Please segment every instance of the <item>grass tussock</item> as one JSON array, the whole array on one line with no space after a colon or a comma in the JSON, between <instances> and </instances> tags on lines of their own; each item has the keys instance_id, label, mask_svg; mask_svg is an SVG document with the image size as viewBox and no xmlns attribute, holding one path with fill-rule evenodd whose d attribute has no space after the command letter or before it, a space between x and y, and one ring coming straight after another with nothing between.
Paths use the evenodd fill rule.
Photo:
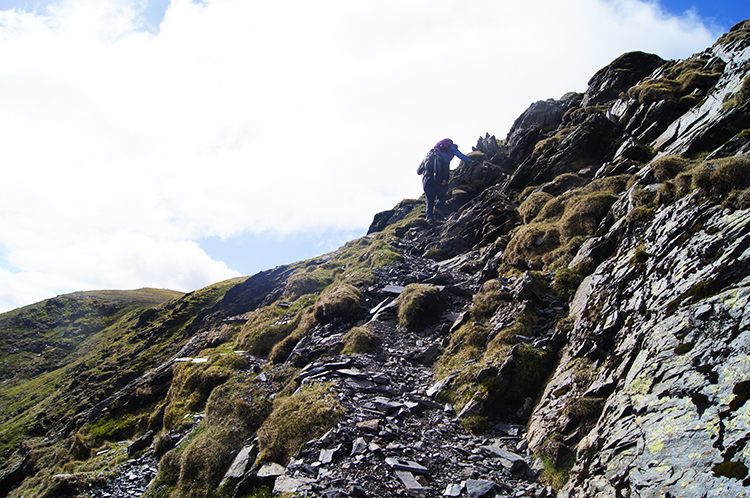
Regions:
<instances>
[{"instance_id":1,"label":"grass tussock","mask_svg":"<svg viewBox=\"0 0 750 498\"><path fill-rule=\"evenodd\" d=\"M717 82L724 68L722 64L715 64L706 69L706 59L689 59L680 62L664 70L660 77L645 80L628 90L627 95L641 103L647 105L663 100L676 103L682 106L689 107L697 104L700 100L698 93L707 91Z\"/></svg>"},{"instance_id":2,"label":"grass tussock","mask_svg":"<svg viewBox=\"0 0 750 498\"><path fill-rule=\"evenodd\" d=\"M435 367L439 377L456 376L450 387L441 394L441 401L451 403L459 410L474 397L484 399L487 407L499 402L498 409L507 409L509 405L521 406L528 397L535 398L539 393L552 361L550 353L524 344L518 344L517 336L532 336L538 317L531 306L517 314L516 320L511 326L500 330L493 329L492 325L474 321L465 323L451 335L450 341ZM512 367L504 372L502 380L497 377L497 367L513 356ZM475 315L485 317L490 313L473 309L475 305L484 308L486 303L479 299L472 307L472 319ZM492 300L493 288L485 285L482 293ZM474 431L479 426L470 421Z\"/></svg>"},{"instance_id":3,"label":"grass tussock","mask_svg":"<svg viewBox=\"0 0 750 498\"><path fill-rule=\"evenodd\" d=\"M563 414L571 423L576 424L590 425L598 419L601 414L605 402L605 398L595 397L575 397L567 400L566 404L563 410Z\"/></svg>"},{"instance_id":4,"label":"grass tussock","mask_svg":"<svg viewBox=\"0 0 750 498\"><path fill-rule=\"evenodd\" d=\"M362 298L361 292L355 287L349 284L342 284L330 288L321 295L316 302L314 308L314 316L317 321L322 324L328 323L337 317L346 318L355 315L360 309Z\"/></svg>"},{"instance_id":5,"label":"grass tussock","mask_svg":"<svg viewBox=\"0 0 750 498\"><path fill-rule=\"evenodd\" d=\"M738 191L747 189L750 185L750 156L744 154L743 156L718 159L714 167L706 177L704 181L700 182L699 179L695 179L696 185L712 195L719 198L724 198L733 191Z\"/></svg>"},{"instance_id":6,"label":"grass tussock","mask_svg":"<svg viewBox=\"0 0 750 498\"><path fill-rule=\"evenodd\" d=\"M186 414L199 412L203 410L210 395L214 388L222 384L239 371L247 370L248 366L247 359L243 356L232 353L222 354L215 350L206 350L201 353L208 357L209 361L205 363L179 363L174 366L174 377L167 396L167 403L164 416L164 427L168 429L175 427L180 424Z\"/></svg>"},{"instance_id":7,"label":"grass tussock","mask_svg":"<svg viewBox=\"0 0 750 498\"><path fill-rule=\"evenodd\" d=\"M534 147L533 154L539 157L546 155L549 151L555 151L557 148L574 129L573 127L563 127L554 135L548 138L543 139L536 143Z\"/></svg>"},{"instance_id":8,"label":"grass tussock","mask_svg":"<svg viewBox=\"0 0 750 498\"><path fill-rule=\"evenodd\" d=\"M505 302L510 301L512 297L500 281L495 278L484 283L479 292L474 295L471 310L471 316L474 321L486 323L494 314L500 305Z\"/></svg>"},{"instance_id":9,"label":"grass tussock","mask_svg":"<svg viewBox=\"0 0 750 498\"><path fill-rule=\"evenodd\" d=\"M545 254L554 250L560 246L560 233L559 228L554 224L548 224L537 223L526 225L521 227L515 232L510 241L503 256L503 260L514 266L521 268L531 268L536 269L542 267L541 258Z\"/></svg>"},{"instance_id":10,"label":"grass tussock","mask_svg":"<svg viewBox=\"0 0 750 498\"><path fill-rule=\"evenodd\" d=\"M467 323L463 325L452 334L448 345L445 349L445 354L438 359L437 368L438 374L442 377L460 370L464 368L467 364L471 364L482 358L487 348L488 334L488 326L478 323Z\"/></svg>"},{"instance_id":11,"label":"grass tussock","mask_svg":"<svg viewBox=\"0 0 750 498\"><path fill-rule=\"evenodd\" d=\"M741 191L734 191L729 194L722 204L724 208L732 210L741 210L750 208L750 189L745 189Z\"/></svg>"},{"instance_id":12,"label":"grass tussock","mask_svg":"<svg viewBox=\"0 0 750 498\"><path fill-rule=\"evenodd\" d=\"M256 377L245 374L236 375L213 390L206 405L204 420L198 427L182 444L163 455L159 467L159 472L152 488L165 490L161 496L198 497L215 496L214 492L228 467L234 454L249 440L272 411L273 405L269 398L272 391L271 385L279 381L284 382L284 373L280 371L263 382L258 381Z\"/></svg>"},{"instance_id":13,"label":"grass tussock","mask_svg":"<svg viewBox=\"0 0 750 498\"><path fill-rule=\"evenodd\" d=\"M237 427L250 434L257 430L262 420L269 415L272 409L272 404L269 399L269 394L264 388L263 383L257 382L254 378L249 380L243 377L234 377L224 384L214 389L207 402L206 409L205 423L210 426L219 425Z\"/></svg>"},{"instance_id":14,"label":"grass tussock","mask_svg":"<svg viewBox=\"0 0 750 498\"><path fill-rule=\"evenodd\" d=\"M520 205L518 209L524 223L528 223L536 217L544 206L551 200L554 199L552 195L542 191L538 191L530 194Z\"/></svg>"},{"instance_id":15,"label":"grass tussock","mask_svg":"<svg viewBox=\"0 0 750 498\"><path fill-rule=\"evenodd\" d=\"M729 45L745 39L750 35L750 20L744 20L735 25L726 33L721 36L713 46L716 47L723 45Z\"/></svg>"},{"instance_id":16,"label":"grass tussock","mask_svg":"<svg viewBox=\"0 0 750 498\"><path fill-rule=\"evenodd\" d=\"M161 482L167 483L172 482L175 486L172 496L190 498L204 498L211 495L213 491L218 487L224 473L231 463L232 451L237 450L242 440L235 428L212 426L193 434L192 438L184 446L170 452L163 457L159 469Z\"/></svg>"},{"instance_id":17,"label":"grass tussock","mask_svg":"<svg viewBox=\"0 0 750 498\"><path fill-rule=\"evenodd\" d=\"M511 382L506 394L507 400L518 404L522 404L526 398L534 398L538 396L543 386L552 359L549 352L535 348L527 344L521 344L516 351L516 357Z\"/></svg>"},{"instance_id":18,"label":"grass tussock","mask_svg":"<svg viewBox=\"0 0 750 498\"><path fill-rule=\"evenodd\" d=\"M653 171L655 179L659 182L664 182L674 178L683 171L689 168L690 164L690 161L678 155L668 155L657 159L650 164Z\"/></svg>"},{"instance_id":19,"label":"grass tussock","mask_svg":"<svg viewBox=\"0 0 750 498\"><path fill-rule=\"evenodd\" d=\"M305 294L292 303L290 307L272 306L265 306L253 311L239 333L235 341L238 348L247 351L256 356L267 357L277 344L289 336L303 334L299 329L307 330L310 324L307 318L310 310L314 303L315 294Z\"/></svg>"},{"instance_id":20,"label":"grass tussock","mask_svg":"<svg viewBox=\"0 0 750 498\"><path fill-rule=\"evenodd\" d=\"M406 286L397 299L398 307L398 311L399 325L409 329L415 329L426 326L438 320L442 309L442 298L439 288L431 285L419 284L410 284Z\"/></svg>"},{"instance_id":21,"label":"grass tussock","mask_svg":"<svg viewBox=\"0 0 750 498\"><path fill-rule=\"evenodd\" d=\"M90 447L97 447L108 442L114 442L128 439L144 433L147 429L152 413L150 407L146 407L136 411L132 411L122 412L115 415L107 415L92 423L85 426L82 430L83 436Z\"/></svg>"},{"instance_id":22,"label":"grass tussock","mask_svg":"<svg viewBox=\"0 0 750 498\"><path fill-rule=\"evenodd\" d=\"M555 197L537 191L526 196L519 209L526 224L518 228L512 236L503 255L504 262L519 268L552 270L560 268L569 262L586 236L593 235L620 193L627 187L630 177L625 175L594 180L586 186L574 189Z\"/></svg>"},{"instance_id":23,"label":"grass tussock","mask_svg":"<svg viewBox=\"0 0 750 498\"><path fill-rule=\"evenodd\" d=\"M311 307L303 310L298 316L295 329L283 339L275 344L268 355L268 359L274 364L283 363L289 356L299 341L315 326L316 322L314 315L314 309Z\"/></svg>"},{"instance_id":24,"label":"grass tussock","mask_svg":"<svg viewBox=\"0 0 750 498\"><path fill-rule=\"evenodd\" d=\"M610 208L618 198L609 192L596 192L579 198L578 201L567 206L560 220L560 226L561 242L566 243L577 236L585 236L592 235L606 215Z\"/></svg>"},{"instance_id":25,"label":"grass tussock","mask_svg":"<svg viewBox=\"0 0 750 498\"><path fill-rule=\"evenodd\" d=\"M722 158L716 160L703 162L687 163L687 167L672 179L664 181L658 188L656 201L657 205L668 205L696 190L700 190L705 195L722 202L723 207L733 209L745 209L750 206L750 155L745 155Z\"/></svg>"},{"instance_id":26,"label":"grass tussock","mask_svg":"<svg viewBox=\"0 0 750 498\"><path fill-rule=\"evenodd\" d=\"M291 276L286 283L282 298L286 300L295 300L306 294L312 294L320 292L327 284L323 279L323 281L315 276L307 273L299 272Z\"/></svg>"},{"instance_id":27,"label":"grass tussock","mask_svg":"<svg viewBox=\"0 0 750 498\"><path fill-rule=\"evenodd\" d=\"M562 301L567 302L574 296L579 286L582 282L586 275L576 270L565 267L558 270L555 274L551 289Z\"/></svg>"},{"instance_id":28,"label":"grass tussock","mask_svg":"<svg viewBox=\"0 0 750 498\"><path fill-rule=\"evenodd\" d=\"M539 482L552 488L556 491L560 491L570 478L570 471L572 467L572 463L563 465L562 467L555 467L555 466L547 455L542 454L540 457L544 465L542 471L539 476Z\"/></svg>"},{"instance_id":29,"label":"grass tussock","mask_svg":"<svg viewBox=\"0 0 750 498\"><path fill-rule=\"evenodd\" d=\"M262 454L265 459L285 464L298 452L304 443L321 436L328 430L336 424L341 415L341 408L336 398L329 389L327 385L316 385L308 387L303 387L291 396L282 397L274 400L273 412L265 421L258 431L258 437Z\"/></svg>"},{"instance_id":30,"label":"grass tussock","mask_svg":"<svg viewBox=\"0 0 750 498\"><path fill-rule=\"evenodd\" d=\"M344 336L343 339L344 347L342 351L343 354L362 353L369 353L375 350L380 345L381 341L380 337L365 326L351 328Z\"/></svg>"}]
</instances>

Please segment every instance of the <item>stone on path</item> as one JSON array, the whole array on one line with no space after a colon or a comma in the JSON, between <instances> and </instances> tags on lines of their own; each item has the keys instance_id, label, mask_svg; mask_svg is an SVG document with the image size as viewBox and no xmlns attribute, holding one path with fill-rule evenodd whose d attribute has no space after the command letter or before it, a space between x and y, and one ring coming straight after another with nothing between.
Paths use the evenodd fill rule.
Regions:
<instances>
[{"instance_id":1,"label":"stone on path","mask_svg":"<svg viewBox=\"0 0 750 498\"><path fill-rule=\"evenodd\" d=\"M387 464L396 470L401 470L423 474L428 474L428 469L418 463L413 461L389 457L385 459Z\"/></svg>"},{"instance_id":2,"label":"stone on path","mask_svg":"<svg viewBox=\"0 0 750 498\"><path fill-rule=\"evenodd\" d=\"M448 484L443 494L443 496L450 497L459 497L463 488L464 487L460 484Z\"/></svg>"},{"instance_id":3,"label":"stone on path","mask_svg":"<svg viewBox=\"0 0 750 498\"><path fill-rule=\"evenodd\" d=\"M412 496L423 497L426 495L427 488L423 487L414 477L411 472L398 470L397 469L396 474L402 482L408 494Z\"/></svg>"},{"instance_id":4,"label":"stone on path","mask_svg":"<svg viewBox=\"0 0 750 498\"><path fill-rule=\"evenodd\" d=\"M275 481L273 491L274 494L287 493L296 493L304 486L310 483L309 479L295 478L285 475L280 475Z\"/></svg>"},{"instance_id":5,"label":"stone on path","mask_svg":"<svg viewBox=\"0 0 750 498\"><path fill-rule=\"evenodd\" d=\"M493 482L485 480L478 480L470 479L466 481L466 487L469 498L482 498L495 488L496 484Z\"/></svg>"}]
</instances>

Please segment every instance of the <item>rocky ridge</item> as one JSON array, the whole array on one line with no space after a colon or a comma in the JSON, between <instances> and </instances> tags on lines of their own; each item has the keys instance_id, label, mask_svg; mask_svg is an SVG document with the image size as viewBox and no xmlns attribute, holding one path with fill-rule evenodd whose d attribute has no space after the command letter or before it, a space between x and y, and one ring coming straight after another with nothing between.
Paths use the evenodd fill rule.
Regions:
<instances>
[{"instance_id":1,"label":"rocky ridge","mask_svg":"<svg viewBox=\"0 0 750 498\"><path fill-rule=\"evenodd\" d=\"M411 199L375 216L369 235L321 258L270 270L236 283L188 322L168 358L67 420L61 420L4 470L0 483L9 496L260 496L271 491L309 496L578 496L750 496L750 367L750 325L747 314L750 285L750 20L736 26L709 49L682 62L636 52L624 55L592 77L587 92L532 104L502 141L488 135L479 139L468 163L453 171L450 197L437 224L423 221L423 202ZM144 414L121 450L109 443L54 467L44 448L74 454L101 426L129 410ZM273 416L298 396L320 426L308 432L302 419L286 431L304 438L287 449L274 449L281 429ZM84 467L119 451L128 454L114 470L93 472ZM162 310L145 311L133 329L154 338L160 329L147 328ZM356 351L349 344L356 331L370 343Z\"/></svg>"}]
</instances>

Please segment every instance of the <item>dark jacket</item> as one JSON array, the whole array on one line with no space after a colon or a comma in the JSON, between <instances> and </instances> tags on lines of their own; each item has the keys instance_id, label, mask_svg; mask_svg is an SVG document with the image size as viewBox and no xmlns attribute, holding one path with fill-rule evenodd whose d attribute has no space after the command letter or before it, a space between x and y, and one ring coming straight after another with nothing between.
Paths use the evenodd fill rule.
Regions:
<instances>
[{"instance_id":1,"label":"dark jacket","mask_svg":"<svg viewBox=\"0 0 750 498\"><path fill-rule=\"evenodd\" d=\"M460 152L455 144L449 148L447 152L443 152L433 148L428 155L428 161L425 165L425 169L423 179L423 187L429 181L434 179L439 185L444 181L449 181L450 177L450 161L456 156L468 163L472 160Z\"/></svg>"}]
</instances>

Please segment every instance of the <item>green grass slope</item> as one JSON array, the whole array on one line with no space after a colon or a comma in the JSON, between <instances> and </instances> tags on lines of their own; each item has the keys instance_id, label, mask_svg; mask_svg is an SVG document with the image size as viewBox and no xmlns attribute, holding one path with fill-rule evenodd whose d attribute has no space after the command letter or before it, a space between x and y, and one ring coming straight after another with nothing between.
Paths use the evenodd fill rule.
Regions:
<instances>
[{"instance_id":1,"label":"green grass slope","mask_svg":"<svg viewBox=\"0 0 750 498\"><path fill-rule=\"evenodd\" d=\"M0 450L1 474L24 454L32 453L38 460L34 465L44 467L48 458L59 460L46 451L83 421L79 417L97 418L95 407L133 380L175 355L190 337L186 330L194 320L221 299L228 290L244 280L240 278L216 284L188 294L165 290L105 291L83 292L60 296L0 315ZM127 427L118 437L129 436Z\"/></svg>"}]
</instances>

